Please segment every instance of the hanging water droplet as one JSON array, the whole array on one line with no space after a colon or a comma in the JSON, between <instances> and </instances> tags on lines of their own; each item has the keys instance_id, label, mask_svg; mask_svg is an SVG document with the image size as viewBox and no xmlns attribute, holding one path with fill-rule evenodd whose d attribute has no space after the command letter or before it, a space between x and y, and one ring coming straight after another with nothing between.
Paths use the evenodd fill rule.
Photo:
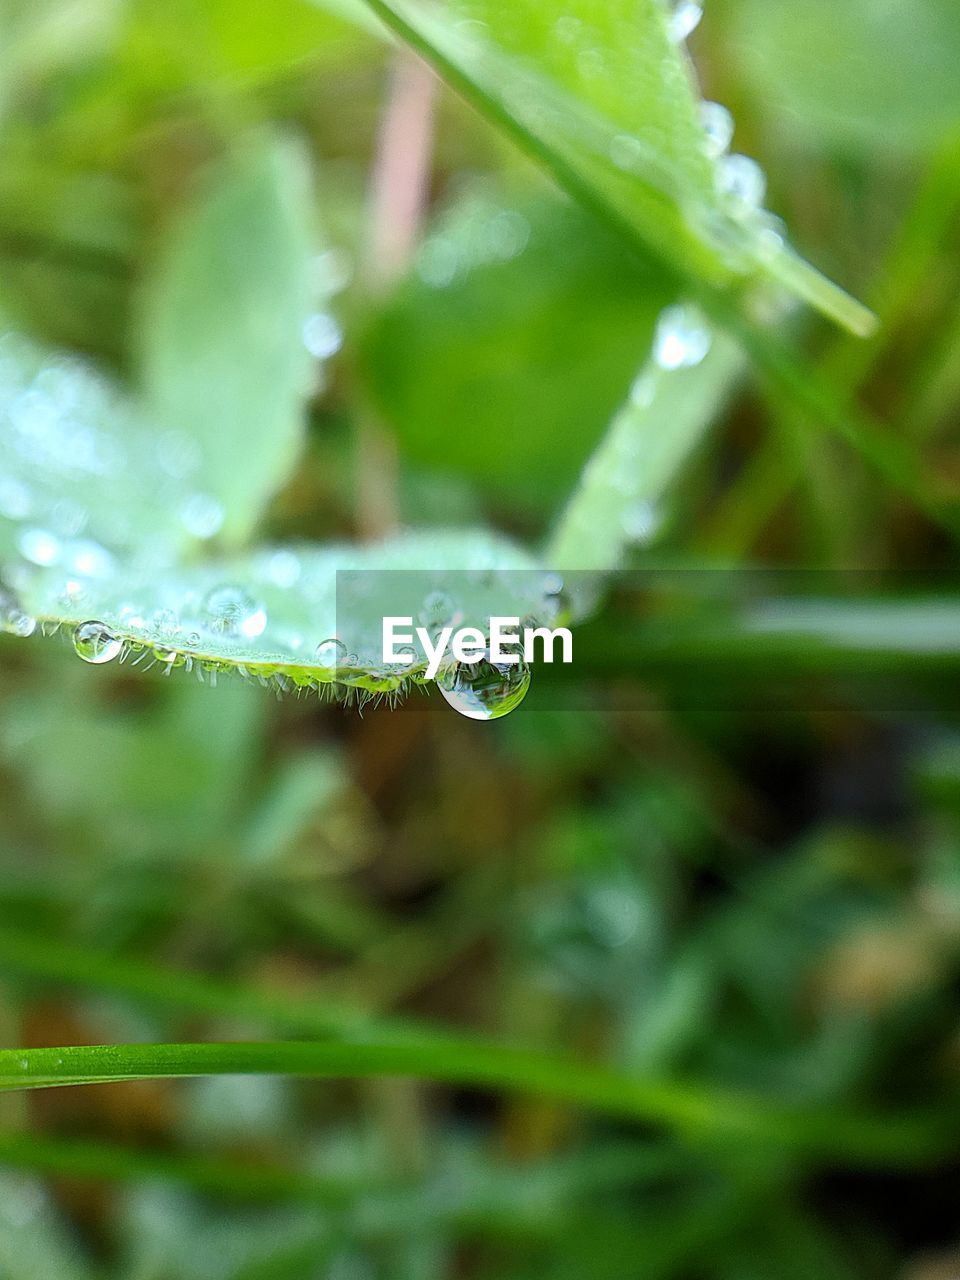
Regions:
<instances>
[{"instance_id":1,"label":"hanging water droplet","mask_svg":"<svg viewBox=\"0 0 960 1280\"><path fill-rule=\"evenodd\" d=\"M760 165L754 160L744 155L734 154L723 159L718 168L718 184L721 194L744 211L755 211L762 205L766 192L766 177Z\"/></svg>"},{"instance_id":2,"label":"hanging water droplet","mask_svg":"<svg viewBox=\"0 0 960 1280\"><path fill-rule=\"evenodd\" d=\"M735 131L735 123L732 115L726 107L716 102L704 101L700 107L700 117L705 137L707 154L714 159L720 159L729 150Z\"/></svg>"},{"instance_id":3,"label":"hanging water droplet","mask_svg":"<svg viewBox=\"0 0 960 1280\"><path fill-rule=\"evenodd\" d=\"M697 0L672 0L671 9L668 20L669 33L672 39L678 43L685 40L692 34L699 24L703 16L703 5Z\"/></svg>"},{"instance_id":4,"label":"hanging water droplet","mask_svg":"<svg viewBox=\"0 0 960 1280\"><path fill-rule=\"evenodd\" d=\"M206 618L208 629L221 635L254 638L262 634L268 624L265 608L240 585L225 584L209 590L202 603L202 610Z\"/></svg>"},{"instance_id":5,"label":"hanging water droplet","mask_svg":"<svg viewBox=\"0 0 960 1280\"><path fill-rule=\"evenodd\" d=\"M75 650L79 657L89 663L97 665L107 663L117 658L122 653L123 643L104 623L94 620L81 623L75 630L73 640Z\"/></svg>"},{"instance_id":6,"label":"hanging water droplet","mask_svg":"<svg viewBox=\"0 0 960 1280\"><path fill-rule=\"evenodd\" d=\"M710 332L697 310L691 306L677 305L666 309L660 316L655 336L653 353L656 364L667 371L694 367L701 363L709 352L711 344Z\"/></svg>"},{"instance_id":7,"label":"hanging water droplet","mask_svg":"<svg viewBox=\"0 0 960 1280\"><path fill-rule=\"evenodd\" d=\"M486 721L502 717L515 709L527 694L530 684L530 669L522 659L515 664L495 663L484 660L471 664L459 663L439 675L436 683L447 703L462 715L470 719Z\"/></svg>"},{"instance_id":8,"label":"hanging water droplet","mask_svg":"<svg viewBox=\"0 0 960 1280\"><path fill-rule=\"evenodd\" d=\"M322 666L332 669L345 664L348 655L347 646L339 639L335 637L329 637L318 644L315 651L316 661Z\"/></svg>"}]
</instances>

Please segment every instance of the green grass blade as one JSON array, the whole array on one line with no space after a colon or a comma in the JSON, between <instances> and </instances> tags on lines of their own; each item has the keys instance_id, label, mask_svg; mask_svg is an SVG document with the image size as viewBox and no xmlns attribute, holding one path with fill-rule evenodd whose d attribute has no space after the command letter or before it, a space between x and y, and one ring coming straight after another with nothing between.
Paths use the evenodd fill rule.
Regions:
<instances>
[{"instance_id":1,"label":"green grass blade","mask_svg":"<svg viewBox=\"0 0 960 1280\"><path fill-rule=\"evenodd\" d=\"M694 1138L722 1138L865 1162L897 1163L929 1160L951 1147L956 1138L941 1117L878 1119L839 1112L790 1107L709 1087L657 1080L647 1081L552 1056L452 1038L370 1039L317 1042L78 1046L0 1050L0 1091L142 1079L168 1079L220 1074L277 1074L326 1079L398 1076L520 1092L635 1121L665 1125Z\"/></svg>"}]
</instances>

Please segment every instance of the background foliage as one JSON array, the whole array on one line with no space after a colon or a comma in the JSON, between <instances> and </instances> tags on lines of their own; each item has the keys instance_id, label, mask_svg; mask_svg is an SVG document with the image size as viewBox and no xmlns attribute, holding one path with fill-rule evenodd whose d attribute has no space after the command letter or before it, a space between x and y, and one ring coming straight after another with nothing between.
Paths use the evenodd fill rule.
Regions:
<instances>
[{"instance_id":1,"label":"background foliage","mask_svg":"<svg viewBox=\"0 0 960 1280\"><path fill-rule=\"evenodd\" d=\"M951 576L960 492L960 18L950 0L713 0L690 45L705 92L734 111L737 149L758 156L794 242L882 323L867 341L789 306L756 274L771 270L749 226L734 255L690 232L690 192L699 211L717 198L704 158L683 150L699 126L690 87L629 63L629 47L595 74L629 5L563 5L560 16L596 24L559 48L542 15L552 6L461 6L498 35L496 56L478 55L469 30L432 20L418 35L475 105L440 85L388 40L379 19L421 11L408 4L319 8L300 0L7 0L0 9L0 544L10 586L27 587L36 614L77 621L118 581L164 615L152 618L152 648L188 644L178 617L184 583L202 600L214 555L267 590L295 591L277 544L344 546L416 525L423 558L455 557L487 535L442 542L431 530L481 526L502 531L487 557L514 566L546 547L565 566L813 567L820 596L887 592L882 604L828 600L800 621L794 613L726 617L711 601L680 619L630 590L617 591L578 634L576 681L560 692L539 674L522 709L495 725L470 725L431 694L359 714L224 677L216 687L77 662L67 643L0 636L0 1024L4 1083L16 1082L22 1046L285 1039L295 1047L269 1061L335 1077L321 1082L278 1075L164 1079L0 1095L0 1275L26 1278L907 1277L934 1280L959 1270L960 609ZM714 331L710 357L644 383L664 309L695 301ZM787 258L776 257L780 281L865 328L864 316ZM306 581L328 582L331 552L297 564ZM3 596L4 625L26 630L12 597Z\"/></svg>"}]
</instances>

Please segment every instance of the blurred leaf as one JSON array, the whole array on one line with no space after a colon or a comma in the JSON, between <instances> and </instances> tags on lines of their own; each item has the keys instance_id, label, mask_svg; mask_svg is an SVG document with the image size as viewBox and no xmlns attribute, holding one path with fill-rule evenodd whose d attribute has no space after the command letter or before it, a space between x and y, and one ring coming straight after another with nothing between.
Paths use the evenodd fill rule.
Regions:
<instances>
[{"instance_id":1,"label":"blurred leaf","mask_svg":"<svg viewBox=\"0 0 960 1280\"><path fill-rule=\"evenodd\" d=\"M168 242L154 264L142 298L141 329L143 379L147 408L161 425L186 434L201 447L198 484L223 509L222 539L234 545L247 539L269 499L289 476L302 447L305 404L311 381L311 362L304 343L304 329L311 312L312 202L307 173L298 150L276 138L257 138L242 143L212 177L205 192L171 229Z\"/></svg>"},{"instance_id":2,"label":"blurred leaf","mask_svg":"<svg viewBox=\"0 0 960 1280\"><path fill-rule=\"evenodd\" d=\"M62 589L69 593L71 582L107 577L115 570L117 558L155 564L170 563L189 543L215 532L220 511L210 497L196 492L193 476L198 465L197 444L182 431L158 433L126 395L76 358L49 354L10 330L0 334L0 558L59 569Z\"/></svg>"},{"instance_id":3,"label":"blurred leaf","mask_svg":"<svg viewBox=\"0 0 960 1280\"><path fill-rule=\"evenodd\" d=\"M374 394L398 440L405 458L469 475L499 494L548 507L572 484L651 341L656 313L671 297L670 284L656 267L627 250L598 222L571 204L541 197L513 206L482 191L473 191L443 214L420 249L415 271L380 315L365 345L365 369Z\"/></svg>"},{"instance_id":4,"label":"blurred leaf","mask_svg":"<svg viewBox=\"0 0 960 1280\"><path fill-rule=\"evenodd\" d=\"M545 558L559 569L616 569L629 545L650 541L662 520L662 504L669 487L719 412L744 362L742 354L730 340L714 334L694 309L672 306L660 316L652 356L634 384L628 403L616 416L607 434L582 473L580 483L563 514Z\"/></svg>"},{"instance_id":5,"label":"blurred leaf","mask_svg":"<svg viewBox=\"0 0 960 1280\"><path fill-rule=\"evenodd\" d=\"M729 53L741 63L766 108L786 114L792 127L818 140L886 149L935 147L960 126L960 8L951 0L811 0L735 0Z\"/></svg>"},{"instance_id":6,"label":"blurred leaf","mask_svg":"<svg viewBox=\"0 0 960 1280\"><path fill-rule=\"evenodd\" d=\"M86 1280L94 1274L92 1269L84 1260L77 1240L73 1239L51 1205L48 1194L42 1183L32 1176L2 1171L0 1175L0 1272L6 1280L35 1280L55 1276L60 1280Z\"/></svg>"},{"instance_id":7,"label":"blurred leaf","mask_svg":"<svg viewBox=\"0 0 960 1280\"><path fill-rule=\"evenodd\" d=\"M367 0L369 7L546 166L573 194L652 248L683 278L716 286L760 275L770 276L854 331L870 332L874 323L868 312L785 248L780 232L758 207L763 188L760 172L740 158L731 163L708 138L678 16L663 0L610 0L600 8L591 0L452 0L444 5L427 0Z\"/></svg>"},{"instance_id":8,"label":"blurred leaf","mask_svg":"<svg viewBox=\"0 0 960 1280\"><path fill-rule=\"evenodd\" d=\"M17 93L70 63L100 52L108 45L116 29L123 0L4 0L0 7L0 117Z\"/></svg>"}]
</instances>

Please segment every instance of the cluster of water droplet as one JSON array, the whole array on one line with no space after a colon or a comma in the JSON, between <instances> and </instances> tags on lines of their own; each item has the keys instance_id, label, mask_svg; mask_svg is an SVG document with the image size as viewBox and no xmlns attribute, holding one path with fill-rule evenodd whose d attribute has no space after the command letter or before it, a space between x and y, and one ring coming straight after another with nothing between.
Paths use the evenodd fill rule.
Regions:
<instances>
[{"instance_id":1,"label":"cluster of water droplet","mask_svg":"<svg viewBox=\"0 0 960 1280\"><path fill-rule=\"evenodd\" d=\"M134 407L80 360L58 356L52 359L18 333L0 333L0 520L14 526L17 551L27 564L60 572L67 579L107 578L114 572L116 552L155 567L173 563L185 539L210 539L219 531L225 518L223 506L201 486L202 456L197 441L178 431L159 432L142 420Z\"/></svg>"}]
</instances>

